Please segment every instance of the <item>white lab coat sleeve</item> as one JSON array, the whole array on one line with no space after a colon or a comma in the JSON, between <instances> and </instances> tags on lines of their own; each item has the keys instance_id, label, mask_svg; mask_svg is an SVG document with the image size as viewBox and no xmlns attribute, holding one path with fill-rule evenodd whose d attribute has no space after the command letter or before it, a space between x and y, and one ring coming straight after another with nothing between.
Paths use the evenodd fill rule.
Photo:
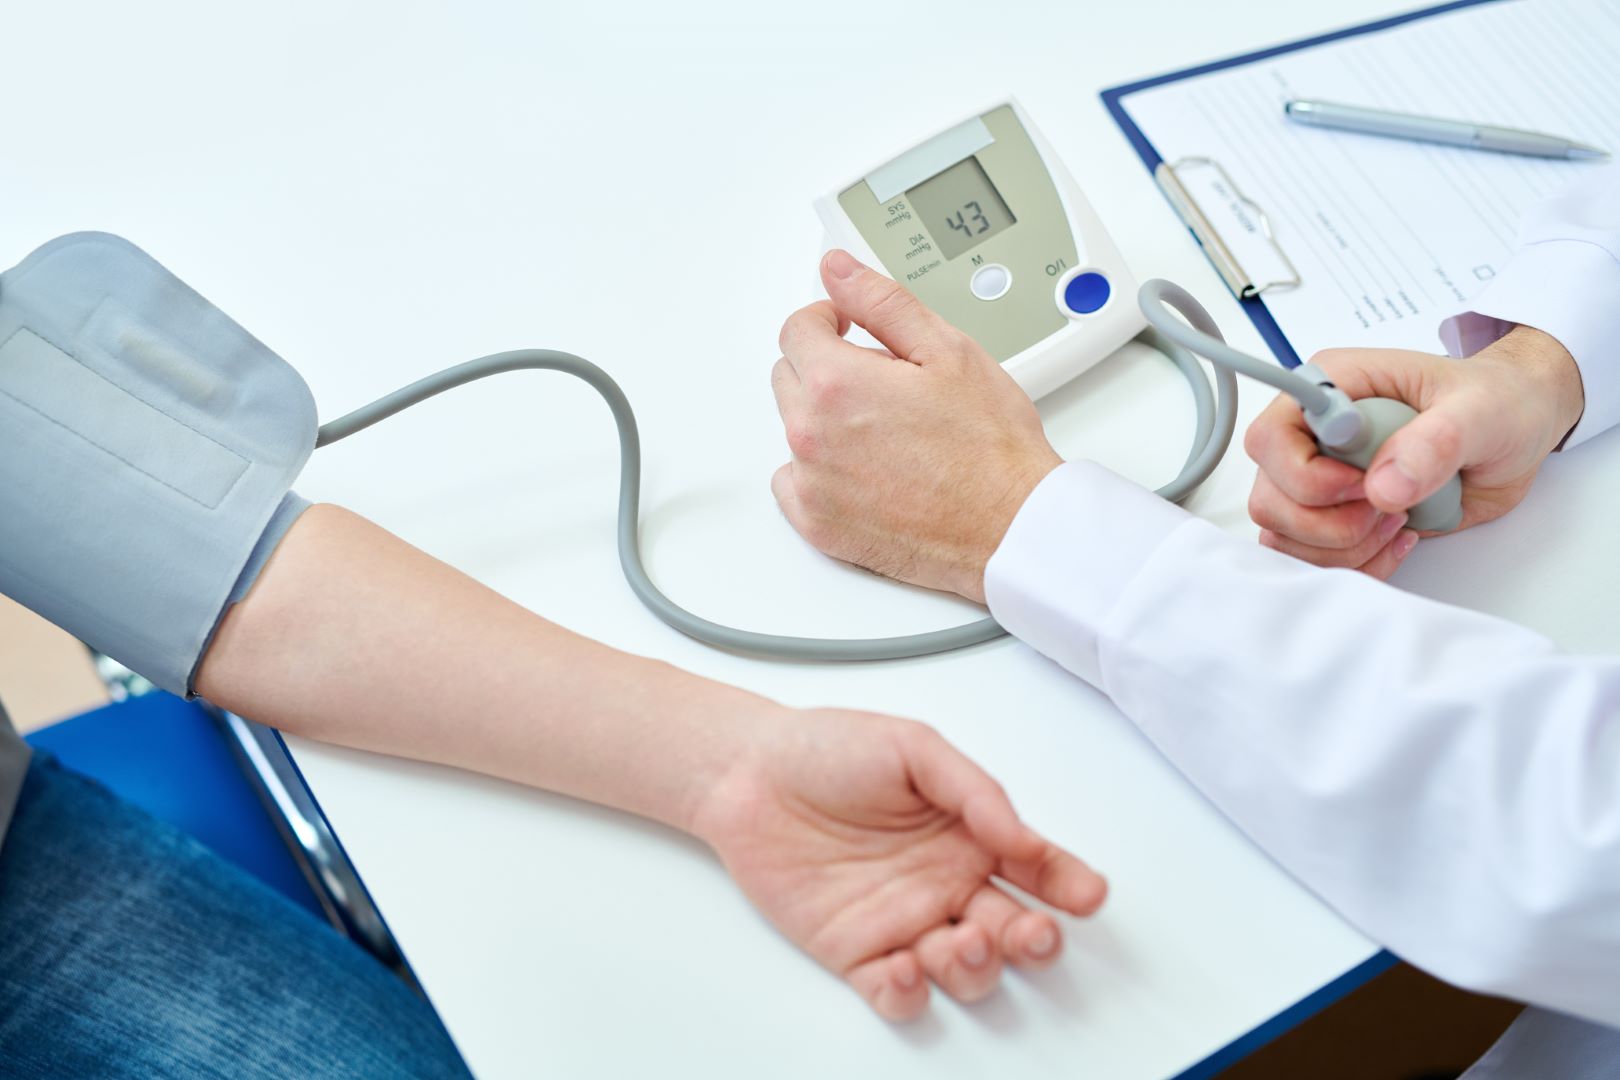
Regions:
<instances>
[{"instance_id":1,"label":"white lab coat sleeve","mask_svg":"<svg viewBox=\"0 0 1620 1080\"><path fill-rule=\"evenodd\" d=\"M1527 213L1519 229L1519 248L1498 274L1467 305L1466 310L1441 324L1441 342L1452 356L1471 355L1520 324L1542 330L1560 341L1575 359L1583 380L1586 409L1564 446L1573 447L1620 422L1620 163L1605 168Z\"/></svg>"},{"instance_id":2,"label":"white lab coat sleeve","mask_svg":"<svg viewBox=\"0 0 1620 1080\"><path fill-rule=\"evenodd\" d=\"M1620 660L1562 655L1545 638L1509 622L1413 596L1356 572L1318 569L1230 535L1089 462L1055 469L1026 501L986 570L986 592L992 613L1010 632L1105 692L1197 787L1282 866L1368 935L1415 964L1456 983L1620 1026Z\"/></svg>"}]
</instances>

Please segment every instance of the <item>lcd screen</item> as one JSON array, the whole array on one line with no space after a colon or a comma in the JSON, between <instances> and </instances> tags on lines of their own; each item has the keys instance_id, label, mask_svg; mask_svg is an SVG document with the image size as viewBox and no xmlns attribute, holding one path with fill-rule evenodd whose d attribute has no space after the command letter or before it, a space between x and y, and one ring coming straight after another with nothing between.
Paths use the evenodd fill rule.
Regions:
<instances>
[{"instance_id":1,"label":"lcd screen","mask_svg":"<svg viewBox=\"0 0 1620 1080\"><path fill-rule=\"evenodd\" d=\"M1016 219L975 156L971 156L907 191L907 197L920 216L945 258L953 259L1014 223Z\"/></svg>"}]
</instances>

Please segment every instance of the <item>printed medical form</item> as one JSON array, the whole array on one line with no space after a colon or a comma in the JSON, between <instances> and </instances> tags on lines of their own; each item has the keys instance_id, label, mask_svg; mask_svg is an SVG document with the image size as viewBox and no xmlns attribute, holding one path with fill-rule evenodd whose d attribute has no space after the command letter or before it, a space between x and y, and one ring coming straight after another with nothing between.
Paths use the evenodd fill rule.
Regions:
<instances>
[{"instance_id":1,"label":"printed medical form","mask_svg":"<svg viewBox=\"0 0 1620 1080\"><path fill-rule=\"evenodd\" d=\"M1266 305L1302 358L1330 345L1438 350L1436 327L1502 267L1514 246L1517 223L1526 209L1603 164L1540 159L1301 127L1285 121L1282 102L1295 96L1547 131L1615 150L1620 142L1620 6L1604 0L1501 0L1145 90L1126 99L1127 109L1167 163L1200 155L1221 163L1241 190L1268 213L1279 243L1300 270L1301 288L1266 293ZM1213 169L1188 167L1181 176L1222 235L1258 280L1272 276L1278 260Z\"/></svg>"}]
</instances>

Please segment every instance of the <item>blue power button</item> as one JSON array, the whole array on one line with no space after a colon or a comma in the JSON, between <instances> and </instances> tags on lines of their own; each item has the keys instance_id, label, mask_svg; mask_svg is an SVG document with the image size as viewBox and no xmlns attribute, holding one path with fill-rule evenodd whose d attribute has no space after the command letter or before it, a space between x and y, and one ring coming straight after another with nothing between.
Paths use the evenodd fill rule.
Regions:
<instances>
[{"instance_id":1,"label":"blue power button","mask_svg":"<svg viewBox=\"0 0 1620 1080\"><path fill-rule=\"evenodd\" d=\"M1095 272L1085 272L1077 275L1068 282L1063 291L1064 302L1071 312L1083 315L1095 313L1106 304L1111 294L1111 287L1107 278L1102 274Z\"/></svg>"}]
</instances>

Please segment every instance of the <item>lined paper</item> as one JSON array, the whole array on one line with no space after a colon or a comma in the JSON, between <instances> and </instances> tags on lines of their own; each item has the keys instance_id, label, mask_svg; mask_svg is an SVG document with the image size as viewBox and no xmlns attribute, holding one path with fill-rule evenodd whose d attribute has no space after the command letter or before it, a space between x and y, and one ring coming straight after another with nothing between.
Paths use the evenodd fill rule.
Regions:
<instances>
[{"instance_id":1,"label":"lined paper","mask_svg":"<svg viewBox=\"0 0 1620 1080\"><path fill-rule=\"evenodd\" d=\"M1331 345L1438 350L1437 326L1496 274L1514 250L1517 223L1526 210L1603 163L1537 159L1310 128L1285 120L1281 104L1295 96L1545 131L1614 150L1620 147L1620 5L1610 0L1496 0L1490 3L1152 88L1124 99L1126 109L1166 162L1201 155L1220 161L1242 191L1265 210L1304 283L1294 291L1266 293L1266 304L1301 357ZM1256 280L1279 273L1279 264L1244 211L1206 170L1189 170L1189 187Z\"/></svg>"}]
</instances>

